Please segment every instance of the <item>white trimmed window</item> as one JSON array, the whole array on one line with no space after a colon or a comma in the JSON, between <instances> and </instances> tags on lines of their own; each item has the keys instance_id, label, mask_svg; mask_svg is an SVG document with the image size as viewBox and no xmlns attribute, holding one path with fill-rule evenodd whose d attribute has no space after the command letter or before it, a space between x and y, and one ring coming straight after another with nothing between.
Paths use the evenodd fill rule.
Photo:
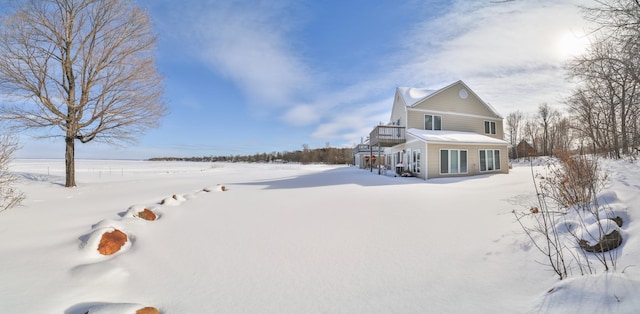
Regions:
<instances>
[{"instance_id":1,"label":"white trimmed window","mask_svg":"<svg viewBox=\"0 0 640 314\"><path fill-rule=\"evenodd\" d=\"M420 173L420 150L418 149L410 151L412 152L411 162L412 172L416 173Z\"/></svg>"},{"instance_id":2,"label":"white trimmed window","mask_svg":"<svg viewBox=\"0 0 640 314\"><path fill-rule=\"evenodd\" d=\"M451 150L441 149L440 152L440 174L448 174L467 173L468 165L467 167L468 161L468 150Z\"/></svg>"},{"instance_id":3,"label":"white trimmed window","mask_svg":"<svg viewBox=\"0 0 640 314\"><path fill-rule=\"evenodd\" d=\"M485 133L488 134L496 134L496 122L494 121L484 121L484 125Z\"/></svg>"},{"instance_id":4,"label":"white trimmed window","mask_svg":"<svg viewBox=\"0 0 640 314\"><path fill-rule=\"evenodd\" d=\"M480 172L492 171L496 171L501 169L501 163L500 150L479 150L480 164Z\"/></svg>"},{"instance_id":5,"label":"white trimmed window","mask_svg":"<svg viewBox=\"0 0 640 314\"><path fill-rule=\"evenodd\" d=\"M442 118L441 116L431 115L426 114L425 117L425 130L442 130Z\"/></svg>"}]
</instances>

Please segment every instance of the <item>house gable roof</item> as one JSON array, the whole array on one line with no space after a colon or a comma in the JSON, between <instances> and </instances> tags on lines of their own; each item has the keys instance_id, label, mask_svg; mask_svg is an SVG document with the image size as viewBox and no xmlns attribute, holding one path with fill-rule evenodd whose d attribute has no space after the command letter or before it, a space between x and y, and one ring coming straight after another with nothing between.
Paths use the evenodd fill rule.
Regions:
<instances>
[{"instance_id":1,"label":"house gable roof","mask_svg":"<svg viewBox=\"0 0 640 314\"><path fill-rule=\"evenodd\" d=\"M401 96L404 103L408 107L412 107L419 102L424 99L425 99L438 90L427 89L425 88L403 87L398 87L397 90L399 95Z\"/></svg>"},{"instance_id":2,"label":"house gable roof","mask_svg":"<svg viewBox=\"0 0 640 314\"><path fill-rule=\"evenodd\" d=\"M493 114L496 118L503 118L491 105L485 102L472 90L461 80L460 80L447 86L437 90L423 88L401 87L397 87L397 92L400 96L406 107L411 108L415 107L419 104L457 85L461 85L465 89L472 95Z\"/></svg>"}]
</instances>

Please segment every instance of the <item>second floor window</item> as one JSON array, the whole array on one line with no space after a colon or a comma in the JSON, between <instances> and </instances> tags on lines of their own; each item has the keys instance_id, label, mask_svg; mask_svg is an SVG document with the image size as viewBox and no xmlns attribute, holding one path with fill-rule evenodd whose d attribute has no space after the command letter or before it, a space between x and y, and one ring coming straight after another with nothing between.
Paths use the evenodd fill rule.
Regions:
<instances>
[{"instance_id":1,"label":"second floor window","mask_svg":"<svg viewBox=\"0 0 640 314\"><path fill-rule=\"evenodd\" d=\"M441 116L431 115L425 115L425 130L442 130L442 118Z\"/></svg>"},{"instance_id":2,"label":"second floor window","mask_svg":"<svg viewBox=\"0 0 640 314\"><path fill-rule=\"evenodd\" d=\"M484 126L486 135L487 134L496 134L496 122L492 121L484 121Z\"/></svg>"}]
</instances>

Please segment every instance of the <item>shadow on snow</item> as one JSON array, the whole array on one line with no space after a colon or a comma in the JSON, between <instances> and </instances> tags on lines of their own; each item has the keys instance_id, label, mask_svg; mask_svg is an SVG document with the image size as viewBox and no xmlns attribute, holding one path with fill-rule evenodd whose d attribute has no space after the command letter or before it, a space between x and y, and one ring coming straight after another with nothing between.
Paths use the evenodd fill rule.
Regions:
<instances>
[{"instance_id":1,"label":"shadow on snow","mask_svg":"<svg viewBox=\"0 0 640 314\"><path fill-rule=\"evenodd\" d=\"M235 183L239 185L256 186L267 186L263 189L286 189L307 188L331 186L342 185L355 185L367 187L394 185L410 185L421 184L425 185L436 184L451 184L465 181L476 180L486 178L495 174L449 178L441 178L425 180L420 178L412 177L405 177L385 175L379 175L375 169L372 173L369 169L361 169L354 167L340 167L338 168L293 177L269 180Z\"/></svg>"}]
</instances>

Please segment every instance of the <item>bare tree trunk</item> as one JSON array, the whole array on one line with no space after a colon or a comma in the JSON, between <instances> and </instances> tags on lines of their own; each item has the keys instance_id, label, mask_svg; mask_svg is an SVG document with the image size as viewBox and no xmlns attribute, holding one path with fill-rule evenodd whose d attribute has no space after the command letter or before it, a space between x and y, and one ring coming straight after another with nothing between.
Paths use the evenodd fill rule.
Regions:
<instances>
[{"instance_id":1,"label":"bare tree trunk","mask_svg":"<svg viewBox=\"0 0 640 314\"><path fill-rule=\"evenodd\" d=\"M621 108L621 119L620 123L621 131L621 146L622 154L627 155L629 151L628 143L627 116L627 110L626 105L623 101Z\"/></svg>"},{"instance_id":2,"label":"bare tree trunk","mask_svg":"<svg viewBox=\"0 0 640 314\"><path fill-rule=\"evenodd\" d=\"M620 152L619 135L618 130L616 109L617 105L614 100L610 100L610 114L609 131L611 135L612 146L611 146L609 151L609 155L615 159L620 159Z\"/></svg>"},{"instance_id":3,"label":"bare tree trunk","mask_svg":"<svg viewBox=\"0 0 640 314\"><path fill-rule=\"evenodd\" d=\"M66 147L65 154L66 178L65 183L65 187L76 187L75 176L75 139L70 136L66 136L65 139Z\"/></svg>"}]
</instances>

